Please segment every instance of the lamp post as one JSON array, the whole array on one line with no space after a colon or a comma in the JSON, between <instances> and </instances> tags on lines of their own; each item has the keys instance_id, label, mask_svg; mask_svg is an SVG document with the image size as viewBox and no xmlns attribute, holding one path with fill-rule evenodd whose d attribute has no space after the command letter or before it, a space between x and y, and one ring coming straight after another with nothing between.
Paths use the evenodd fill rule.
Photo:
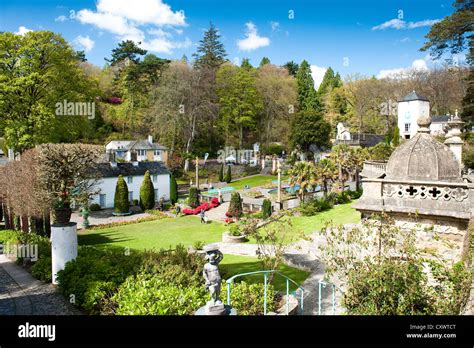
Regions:
<instances>
[{"instance_id":1,"label":"lamp post","mask_svg":"<svg viewBox=\"0 0 474 348\"><path fill-rule=\"evenodd\" d=\"M278 203L281 209L281 168L280 161L277 160L277 165L278 183L278 191L277 197Z\"/></svg>"},{"instance_id":2,"label":"lamp post","mask_svg":"<svg viewBox=\"0 0 474 348\"><path fill-rule=\"evenodd\" d=\"M199 159L197 155L196 157L196 185L197 189L199 189Z\"/></svg>"}]
</instances>

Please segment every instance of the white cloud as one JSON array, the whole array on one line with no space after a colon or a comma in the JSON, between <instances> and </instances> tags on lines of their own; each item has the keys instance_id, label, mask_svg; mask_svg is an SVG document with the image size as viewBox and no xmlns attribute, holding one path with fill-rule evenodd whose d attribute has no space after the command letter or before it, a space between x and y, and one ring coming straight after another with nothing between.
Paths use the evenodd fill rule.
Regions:
<instances>
[{"instance_id":1,"label":"white cloud","mask_svg":"<svg viewBox=\"0 0 474 348\"><path fill-rule=\"evenodd\" d=\"M57 17L53 20L56 22L63 22L68 20L69 19L65 16L63 15L61 15Z\"/></svg>"},{"instance_id":2,"label":"white cloud","mask_svg":"<svg viewBox=\"0 0 474 348\"><path fill-rule=\"evenodd\" d=\"M17 32L14 33L18 35L23 35L34 30L29 29L24 26L20 26Z\"/></svg>"},{"instance_id":3,"label":"white cloud","mask_svg":"<svg viewBox=\"0 0 474 348\"><path fill-rule=\"evenodd\" d=\"M89 52L94 47L95 43L89 36L84 37L80 35L76 37L73 42L77 45L81 47L85 52Z\"/></svg>"},{"instance_id":4,"label":"white cloud","mask_svg":"<svg viewBox=\"0 0 474 348\"><path fill-rule=\"evenodd\" d=\"M410 67L390 69L385 70L381 70L377 76L377 78L381 79L384 78L392 78L397 77L401 78L408 77L410 73L420 71L427 71L428 67L427 63L425 59L417 59L412 62L412 64Z\"/></svg>"},{"instance_id":5,"label":"white cloud","mask_svg":"<svg viewBox=\"0 0 474 348\"><path fill-rule=\"evenodd\" d=\"M314 81L315 88L318 89L322 81L327 68L316 66L318 65L311 65L311 74Z\"/></svg>"},{"instance_id":6,"label":"white cloud","mask_svg":"<svg viewBox=\"0 0 474 348\"><path fill-rule=\"evenodd\" d=\"M237 45L239 50L246 51L251 51L263 47L270 45L270 39L266 37L259 36L257 31L257 27L251 22L247 22L246 25L247 30L246 31L246 38L237 41Z\"/></svg>"},{"instance_id":7,"label":"white cloud","mask_svg":"<svg viewBox=\"0 0 474 348\"><path fill-rule=\"evenodd\" d=\"M164 27L175 30L180 35L183 30L172 28L176 26L186 26L185 15L183 11L173 11L170 6L164 3L163 0L143 0L131 2L130 0L98 0L96 11L85 9L78 11L76 15L77 20L84 24L89 24L116 35L118 40L131 40L137 43L142 42L141 46L146 49L151 51L171 54L173 48L189 47L191 44L189 38L182 42L176 42L172 41L172 34L163 30ZM144 32L154 37L149 38Z\"/></svg>"},{"instance_id":8,"label":"white cloud","mask_svg":"<svg viewBox=\"0 0 474 348\"><path fill-rule=\"evenodd\" d=\"M272 21L270 22L271 26L272 32L278 29L280 25L280 23L278 22Z\"/></svg>"},{"instance_id":9,"label":"white cloud","mask_svg":"<svg viewBox=\"0 0 474 348\"><path fill-rule=\"evenodd\" d=\"M99 0L97 4L97 10L101 13L107 13L125 18L138 24L153 24L159 26L167 25L176 26L181 26L186 25L184 11L179 11L173 12L170 6L166 4L161 0L142 0L138 1L122 0Z\"/></svg>"},{"instance_id":10,"label":"white cloud","mask_svg":"<svg viewBox=\"0 0 474 348\"><path fill-rule=\"evenodd\" d=\"M411 41L409 37L406 37L402 39L399 41L403 43Z\"/></svg>"},{"instance_id":11,"label":"white cloud","mask_svg":"<svg viewBox=\"0 0 474 348\"><path fill-rule=\"evenodd\" d=\"M398 30L401 29L412 29L420 27L429 26L431 26L436 23L440 21L440 19L428 19L416 22L405 22L405 21L401 19L396 18L385 22L379 25L372 27L372 30L383 30L389 28L393 28Z\"/></svg>"}]
</instances>

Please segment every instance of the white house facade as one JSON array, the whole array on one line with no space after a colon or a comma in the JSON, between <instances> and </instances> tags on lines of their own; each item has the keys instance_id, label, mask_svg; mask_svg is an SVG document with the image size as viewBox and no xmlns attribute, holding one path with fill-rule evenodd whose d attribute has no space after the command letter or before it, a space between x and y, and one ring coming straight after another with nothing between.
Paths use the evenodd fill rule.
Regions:
<instances>
[{"instance_id":1,"label":"white house facade","mask_svg":"<svg viewBox=\"0 0 474 348\"><path fill-rule=\"evenodd\" d=\"M426 117L430 116L430 104L427 98L419 95L414 91L413 91L398 102L398 127L400 132L400 136L405 139L410 139L417 134L418 128L417 121L419 117Z\"/></svg>"},{"instance_id":2,"label":"white house facade","mask_svg":"<svg viewBox=\"0 0 474 348\"><path fill-rule=\"evenodd\" d=\"M152 136L148 136L147 140L141 140L131 141L125 140L111 141L105 145L106 153L112 155L111 161L120 161L131 162L136 161L140 162L149 161L156 161L167 162L168 158L168 149L160 144L154 142Z\"/></svg>"},{"instance_id":3,"label":"white house facade","mask_svg":"<svg viewBox=\"0 0 474 348\"><path fill-rule=\"evenodd\" d=\"M150 171L150 176L154 187L156 203L162 199L169 200L170 196L170 172L162 162L131 162L129 163L101 163L98 168L102 177L96 188L100 189L100 193L94 196L91 200L91 204L98 204L103 208L114 208L114 203L115 189L119 175L122 175L127 184L129 193L129 201L139 200L139 193L146 171Z\"/></svg>"}]
</instances>

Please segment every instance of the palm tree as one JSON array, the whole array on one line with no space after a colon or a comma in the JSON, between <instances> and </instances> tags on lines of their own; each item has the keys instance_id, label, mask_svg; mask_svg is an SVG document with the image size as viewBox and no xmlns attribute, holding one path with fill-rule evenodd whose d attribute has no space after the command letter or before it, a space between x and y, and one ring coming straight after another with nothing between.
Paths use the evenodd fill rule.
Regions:
<instances>
[{"instance_id":1,"label":"palm tree","mask_svg":"<svg viewBox=\"0 0 474 348\"><path fill-rule=\"evenodd\" d=\"M338 169L338 180L342 186L342 190L344 190L345 182L346 182L351 171L351 150L349 146L345 144L338 144L332 148L332 151L330 156L336 165Z\"/></svg>"},{"instance_id":2,"label":"palm tree","mask_svg":"<svg viewBox=\"0 0 474 348\"><path fill-rule=\"evenodd\" d=\"M316 173L316 169L315 165L311 162L306 162L302 161L294 164L294 166L290 169L288 173L290 177L289 182L290 186L293 187L299 185L298 195L302 202L304 202L305 195L307 188L315 188L318 183L318 179Z\"/></svg>"},{"instance_id":3,"label":"palm tree","mask_svg":"<svg viewBox=\"0 0 474 348\"><path fill-rule=\"evenodd\" d=\"M330 159L321 159L316 165L316 174L319 179L320 180L324 196L328 195L330 185L335 182L338 178L338 169L335 163Z\"/></svg>"}]
</instances>

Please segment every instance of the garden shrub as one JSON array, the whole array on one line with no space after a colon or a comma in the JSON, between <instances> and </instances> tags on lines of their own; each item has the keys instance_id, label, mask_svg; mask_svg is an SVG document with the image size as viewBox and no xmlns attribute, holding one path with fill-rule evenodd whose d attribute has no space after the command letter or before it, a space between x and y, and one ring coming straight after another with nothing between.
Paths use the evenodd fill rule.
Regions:
<instances>
[{"instance_id":1,"label":"garden shrub","mask_svg":"<svg viewBox=\"0 0 474 348\"><path fill-rule=\"evenodd\" d=\"M177 202L178 198L178 188L176 179L173 174L170 177L170 198L171 204L175 204Z\"/></svg>"},{"instance_id":2,"label":"garden shrub","mask_svg":"<svg viewBox=\"0 0 474 348\"><path fill-rule=\"evenodd\" d=\"M114 212L119 213L128 213L130 210L130 204L129 199L128 186L124 179L122 175L119 175L116 186L114 200Z\"/></svg>"},{"instance_id":3,"label":"garden shrub","mask_svg":"<svg viewBox=\"0 0 474 348\"><path fill-rule=\"evenodd\" d=\"M95 203L94 203L90 205L89 208L90 211L99 211L101 210L101 206L99 204Z\"/></svg>"},{"instance_id":4,"label":"garden shrub","mask_svg":"<svg viewBox=\"0 0 474 348\"><path fill-rule=\"evenodd\" d=\"M362 189L361 189L353 191L353 190L346 191L350 198L350 199L354 200L355 199L359 199L362 195L363 192Z\"/></svg>"},{"instance_id":5,"label":"garden shrub","mask_svg":"<svg viewBox=\"0 0 474 348\"><path fill-rule=\"evenodd\" d=\"M189 192L188 203L190 207L194 209L200 205L199 198L199 190L195 187L190 187Z\"/></svg>"},{"instance_id":6,"label":"garden shrub","mask_svg":"<svg viewBox=\"0 0 474 348\"><path fill-rule=\"evenodd\" d=\"M299 206L299 210L302 214L304 216L314 216L316 213L331 209L332 208L334 204L332 198L327 198L323 197L321 198L314 198L304 203L303 203Z\"/></svg>"},{"instance_id":7,"label":"garden shrub","mask_svg":"<svg viewBox=\"0 0 474 348\"><path fill-rule=\"evenodd\" d=\"M227 170L224 180L226 183L230 183L232 180L231 166L229 164L227 167Z\"/></svg>"},{"instance_id":8,"label":"garden shrub","mask_svg":"<svg viewBox=\"0 0 474 348\"><path fill-rule=\"evenodd\" d=\"M236 309L238 315L264 315L264 284L260 283L250 284L242 281L232 285L231 292L231 306ZM272 285L268 283L267 290L267 313L276 310L278 298L277 297L277 293Z\"/></svg>"},{"instance_id":9,"label":"garden shrub","mask_svg":"<svg viewBox=\"0 0 474 348\"><path fill-rule=\"evenodd\" d=\"M271 216L272 212L272 207L271 202L269 199L265 199L263 200L262 211L263 219L266 219Z\"/></svg>"},{"instance_id":10,"label":"garden shrub","mask_svg":"<svg viewBox=\"0 0 474 348\"><path fill-rule=\"evenodd\" d=\"M43 257L39 257L37 261L35 262L31 268L31 272L34 277L45 282L51 282L52 280L52 261L51 256L41 256Z\"/></svg>"},{"instance_id":11,"label":"garden shrub","mask_svg":"<svg viewBox=\"0 0 474 348\"><path fill-rule=\"evenodd\" d=\"M234 217L239 218L243 215L242 200L240 194L237 192L233 192L231 196L229 207L227 212L230 217Z\"/></svg>"},{"instance_id":12,"label":"garden shrub","mask_svg":"<svg viewBox=\"0 0 474 348\"><path fill-rule=\"evenodd\" d=\"M240 229L238 224L232 224L229 229L229 234L232 236L241 236L241 234Z\"/></svg>"},{"instance_id":13,"label":"garden shrub","mask_svg":"<svg viewBox=\"0 0 474 348\"><path fill-rule=\"evenodd\" d=\"M135 276L131 276L126 279L112 299L117 305L116 314L121 315L190 315L199 308L204 306L209 296L204 286L188 286L176 285L165 280L159 275L153 275L141 273Z\"/></svg>"},{"instance_id":14,"label":"garden shrub","mask_svg":"<svg viewBox=\"0 0 474 348\"><path fill-rule=\"evenodd\" d=\"M117 286L114 282L106 281L92 281L89 286L84 295L84 302L83 307L89 314L98 315L96 314L110 315L114 314L116 307L116 303L111 299L117 290Z\"/></svg>"},{"instance_id":15,"label":"garden shrub","mask_svg":"<svg viewBox=\"0 0 474 348\"><path fill-rule=\"evenodd\" d=\"M154 187L150 177L150 172L147 170L144 176L144 178L142 184L140 188L140 199L139 204L142 211L147 211L145 210L153 209L155 205L155 196Z\"/></svg>"},{"instance_id":16,"label":"garden shrub","mask_svg":"<svg viewBox=\"0 0 474 348\"><path fill-rule=\"evenodd\" d=\"M381 259L375 262L361 262L357 268L350 272L348 280L347 289L344 295L343 304L347 309L349 314L362 315L413 315L434 314L433 300L426 291L427 278L423 271L423 267L422 262L415 260L402 261L404 260Z\"/></svg>"},{"instance_id":17,"label":"garden shrub","mask_svg":"<svg viewBox=\"0 0 474 348\"><path fill-rule=\"evenodd\" d=\"M224 182L224 164L222 164L220 168L219 175L219 182Z\"/></svg>"}]
</instances>

